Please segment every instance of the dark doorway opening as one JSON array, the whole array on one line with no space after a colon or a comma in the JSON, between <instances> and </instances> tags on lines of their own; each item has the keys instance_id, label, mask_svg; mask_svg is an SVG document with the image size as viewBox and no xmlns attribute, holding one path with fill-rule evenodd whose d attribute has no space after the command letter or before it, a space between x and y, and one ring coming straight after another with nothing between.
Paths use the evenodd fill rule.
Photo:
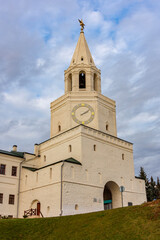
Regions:
<instances>
[{"instance_id":1,"label":"dark doorway opening","mask_svg":"<svg viewBox=\"0 0 160 240\"><path fill-rule=\"evenodd\" d=\"M110 190L109 190L107 186L105 186L103 195L104 203L104 210L107 210L112 209L112 194Z\"/></svg>"}]
</instances>

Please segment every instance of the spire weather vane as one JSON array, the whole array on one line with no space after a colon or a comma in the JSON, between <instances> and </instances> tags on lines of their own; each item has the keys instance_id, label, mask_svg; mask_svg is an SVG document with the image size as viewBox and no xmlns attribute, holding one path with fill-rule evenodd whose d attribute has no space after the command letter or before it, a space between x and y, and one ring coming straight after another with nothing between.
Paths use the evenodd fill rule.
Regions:
<instances>
[{"instance_id":1,"label":"spire weather vane","mask_svg":"<svg viewBox=\"0 0 160 240\"><path fill-rule=\"evenodd\" d=\"M82 19L80 20L78 19L79 22L81 27L81 33L83 31L85 24L84 24Z\"/></svg>"}]
</instances>

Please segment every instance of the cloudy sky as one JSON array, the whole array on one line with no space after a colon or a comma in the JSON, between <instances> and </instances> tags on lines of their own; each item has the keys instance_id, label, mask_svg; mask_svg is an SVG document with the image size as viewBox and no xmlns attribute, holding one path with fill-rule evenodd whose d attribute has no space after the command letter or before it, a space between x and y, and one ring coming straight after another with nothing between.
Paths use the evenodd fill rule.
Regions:
<instances>
[{"instance_id":1,"label":"cloudy sky","mask_svg":"<svg viewBox=\"0 0 160 240\"><path fill-rule=\"evenodd\" d=\"M19 150L33 152L33 145L49 138L50 132L50 102L64 93L64 70L68 68L79 36L80 28L77 19L82 18L85 23L85 35L96 66L101 69L102 77L102 93L110 98L116 100L117 108L117 119L118 137L134 143L134 151L135 171L137 176L141 165L145 168L148 176L160 177L160 53L160 1L155 0L60 0L0 0L0 149L11 150L13 144L17 144Z\"/></svg>"}]
</instances>

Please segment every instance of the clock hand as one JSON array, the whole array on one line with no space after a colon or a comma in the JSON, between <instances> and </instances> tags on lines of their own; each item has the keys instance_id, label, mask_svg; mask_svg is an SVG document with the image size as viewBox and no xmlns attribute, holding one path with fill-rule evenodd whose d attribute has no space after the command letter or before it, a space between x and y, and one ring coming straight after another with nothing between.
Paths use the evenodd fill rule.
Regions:
<instances>
[{"instance_id":1,"label":"clock hand","mask_svg":"<svg viewBox=\"0 0 160 240\"><path fill-rule=\"evenodd\" d=\"M81 114L81 116L89 112L89 110L86 111Z\"/></svg>"}]
</instances>

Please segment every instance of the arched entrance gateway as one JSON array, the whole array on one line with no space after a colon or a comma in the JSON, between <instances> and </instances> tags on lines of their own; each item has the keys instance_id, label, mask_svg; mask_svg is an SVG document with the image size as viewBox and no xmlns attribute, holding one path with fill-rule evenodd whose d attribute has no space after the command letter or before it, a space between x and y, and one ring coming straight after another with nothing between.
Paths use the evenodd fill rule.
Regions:
<instances>
[{"instance_id":1,"label":"arched entrance gateway","mask_svg":"<svg viewBox=\"0 0 160 240\"><path fill-rule=\"evenodd\" d=\"M115 182L111 181L110 181L106 183L104 189L103 195L104 203L104 210L112 209L113 208L117 208L122 206L121 203L121 196L119 187Z\"/></svg>"}]
</instances>

